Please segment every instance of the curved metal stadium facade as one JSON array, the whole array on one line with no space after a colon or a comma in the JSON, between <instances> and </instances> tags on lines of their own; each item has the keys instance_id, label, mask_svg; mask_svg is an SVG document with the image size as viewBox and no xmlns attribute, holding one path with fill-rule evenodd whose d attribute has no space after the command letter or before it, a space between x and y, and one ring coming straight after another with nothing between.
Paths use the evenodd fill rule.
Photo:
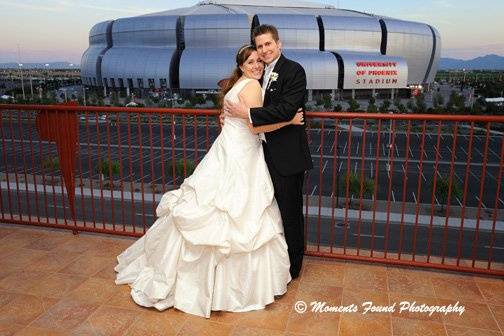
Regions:
<instances>
[{"instance_id":1,"label":"curved metal stadium facade","mask_svg":"<svg viewBox=\"0 0 504 336\"><path fill-rule=\"evenodd\" d=\"M259 24L273 24L278 28L285 55L301 64L306 69L308 90L402 89L415 85L424 85L432 82L436 73L441 49L440 35L435 28L427 24L396 19L383 16L336 8L330 5L282 0L252 0L248 1L226 0L202 1L194 6L139 16L101 22L92 27L89 36L89 47L82 56L81 75L84 85L117 89L136 89L209 90L216 89L218 81L229 76L234 64L236 50L251 39L251 31Z\"/></svg>"}]
</instances>

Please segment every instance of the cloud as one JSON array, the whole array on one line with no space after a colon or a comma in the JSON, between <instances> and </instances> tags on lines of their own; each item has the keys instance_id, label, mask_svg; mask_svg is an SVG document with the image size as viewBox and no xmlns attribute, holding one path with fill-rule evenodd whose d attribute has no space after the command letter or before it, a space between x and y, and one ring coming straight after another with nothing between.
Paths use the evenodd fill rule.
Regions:
<instances>
[{"instance_id":1,"label":"cloud","mask_svg":"<svg viewBox=\"0 0 504 336\"><path fill-rule=\"evenodd\" d=\"M44 6L36 5L29 3L16 2L0 0L0 4L3 6L8 6L16 8L32 10L37 11L61 12L64 10L60 7L56 5L46 5Z\"/></svg>"},{"instance_id":2,"label":"cloud","mask_svg":"<svg viewBox=\"0 0 504 336\"><path fill-rule=\"evenodd\" d=\"M454 48L442 48L442 57L451 57L465 59L470 59L475 57L482 56L489 54L495 54L499 55L504 56L504 43L497 43L493 44L488 44L473 46Z\"/></svg>"},{"instance_id":3,"label":"cloud","mask_svg":"<svg viewBox=\"0 0 504 336\"><path fill-rule=\"evenodd\" d=\"M144 7L128 7L120 6L114 7L99 5L95 5L79 1L57 0L51 0L46 2L46 5L42 5L34 4L29 1L20 1L14 2L10 1L0 0L0 4L3 6L8 6L21 9L37 11L58 12L63 12L69 9L73 9L74 10L80 8L90 9L100 11L134 14L145 14L158 10Z\"/></svg>"},{"instance_id":4,"label":"cloud","mask_svg":"<svg viewBox=\"0 0 504 336\"><path fill-rule=\"evenodd\" d=\"M455 8L456 6L456 5L453 1L445 0L434 0L432 1L433 5L435 5L439 7L448 8Z\"/></svg>"}]
</instances>

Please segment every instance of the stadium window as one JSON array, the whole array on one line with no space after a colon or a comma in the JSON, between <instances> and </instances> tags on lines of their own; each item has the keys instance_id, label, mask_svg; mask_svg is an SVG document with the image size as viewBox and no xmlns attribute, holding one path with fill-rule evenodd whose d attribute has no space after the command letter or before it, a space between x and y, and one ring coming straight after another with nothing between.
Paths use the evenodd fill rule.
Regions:
<instances>
[{"instance_id":1,"label":"stadium window","mask_svg":"<svg viewBox=\"0 0 504 336\"><path fill-rule=\"evenodd\" d=\"M117 87L116 86L115 79L114 78L110 78L111 86L113 88Z\"/></svg>"},{"instance_id":2,"label":"stadium window","mask_svg":"<svg viewBox=\"0 0 504 336\"><path fill-rule=\"evenodd\" d=\"M124 88L124 83L122 78L120 78L118 79L119 85L119 86L121 89Z\"/></svg>"},{"instance_id":3,"label":"stadium window","mask_svg":"<svg viewBox=\"0 0 504 336\"><path fill-rule=\"evenodd\" d=\"M143 89L144 85L143 84L143 79L139 78L137 79L138 85L138 87L141 89Z\"/></svg>"},{"instance_id":4,"label":"stadium window","mask_svg":"<svg viewBox=\"0 0 504 336\"><path fill-rule=\"evenodd\" d=\"M104 83L105 87L109 88L107 87L109 87L108 79L106 78L104 78Z\"/></svg>"},{"instance_id":5,"label":"stadium window","mask_svg":"<svg viewBox=\"0 0 504 336\"><path fill-rule=\"evenodd\" d=\"M160 87L164 89L168 88L167 87L167 80L165 78L161 78L160 81Z\"/></svg>"},{"instance_id":6,"label":"stadium window","mask_svg":"<svg viewBox=\"0 0 504 336\"><path fill-rule=\"evenodd\" d=\"M127 84L130 89L133 89L134 88L133 83L133 82L132 78L128 78L127 80Z\"/></svg>"},{"instance_id":7,"label":"stadium window","mask_svg":"<svg viewBox=\"0 0 504 336\"><path fill-rule=\"evenodd\" d=\"M150 78L149 77L148 82L149 89L154 89L155 87L155 83L154 79Z\"/></svg>"}]
</instances>

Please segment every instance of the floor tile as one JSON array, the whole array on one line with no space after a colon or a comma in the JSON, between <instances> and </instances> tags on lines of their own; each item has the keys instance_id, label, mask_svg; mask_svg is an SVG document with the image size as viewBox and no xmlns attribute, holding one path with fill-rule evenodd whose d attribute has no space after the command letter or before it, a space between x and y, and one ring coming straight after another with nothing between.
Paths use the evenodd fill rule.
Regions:
<instances>
[{"instance_id":1,"label":"floor tile","mask_svg":"<svg viewBox=\"0 0 504 336\"><path fill-rule=\"evenodd\" d=\"M478 329L465 327L461 326L451 325L446 325L446 329L447 333L448 336L502 336L502 335L499 331L484 329Z\"/></svg>"},{"instance_id":2,"label":"floor tile","mask_svg":"<svg viewBox=\"0 0 504 336\"><path fill-rule=\"evenodd\" d=\"M502 331L504 331L504 306L489 305L489 307L493 315L501 330Z\"/></svg>"},{"instance_id":3,"label":"floor tile","mask_svg":"<svg viewBox=\"0 0 504 336\"><path fill-rule=\"evenodd\" d=\"M360 289L376 291L388 291L387 278L387 271L385 267L372 267L359 265L355 265L347 264L345 270L344 278L344 282L343 286L346 288L356 289Z\"/></svg>"},{"instance_id":4,"label":"floor tile","mask_svg":"<svg viewBox=\"0 0 504 336\"><path fill-rule=\"evenodd\" d=\"M231 335L233 327L232 325L224 324L213 322L204 318L193 317L189 317L184 324L178 334L180 336L191 336L195 335L202 336L222 336Z\"/></svg>"},{"instance_id":5,"label":"floor tile","mask_svg":"<svg viewBox=\"0 0 504 336\"><path fill-rule=\"evenodd\" d=\"M476 280L477 287L479 288L485 300L488 304L499 305L504 305L504 282L500 281L492 281Z\"/></svg>"},{"instance_id":6,"label":"floor tile","mask_svg":"<svg viewBox=\"0 0 504 336\"><path fill-rule=\"evenodd\" d=\"M125 335L128 329L132 324L138 315L136 312L126 309L115 307L101 306L88 317L85 325L86 329L90 329L97 335L101 335L120 336ZM79 327L74 330L74 332L78 332L80 328Z\"/></svg>"},{"instance_id":7,"label":"floor tile","mask_svg":"<svg viewBox=\"0 0 504 336\"><path fill-rule=\"evenodd\" d=\"M62 253L63 252L57 251L52 251L47 254L40 257L36 259L30 264L27 267L34 271L49 272L55 272L60 269L66 266L81 256L81 253L75 252L70 252L66 251Z\"/></svg>"},{"instance_id":8,"label":"floor tile","mask_svg":"<svg viewBox=\"0 0 504 336\"><path fill-rule=\"evenodd\" d=\"M435 295L434 288L430 280L430 277L418 277L418 275L405 269L393 268L388 270L387 274L388 276L388 280L389 290L393 292L404 293L413 294L411 295L429 296L434 297Z\"/></svg>"},{"instance_id":9,"label":"floor tile","mask_svg":"<svg viewBox=\"0 0 504 336\"><path fill-rule=\"evenodd\" d=\"M395 310L392 314L394 317L418 320L433 321L442 323L443 321L441 313L428 311L426 309L434 309L439 306L438 299L434 297L427 297L415 295L391 292L389 294L390 305L396 303Z\"/></svg>"},{"instance_id":10,"label":"floor tile","mask_svg":"<svg viewBox=\"0 0 504 336\"><path fill-rule=\"evenodd\" d=\"M25 327L24 325L9 323L1 323L0 321L0 335L3 336L10 336L14 335Z\"/></svg>"},{"instance_id":11,"label":"floor tile","mask_svg":"<svg viewBox=\"0 0 504 336\"><path fill-rule=\"evenodd\" d=\"M87 277L65 274L54 273L47 276L44 280L40 281L32 287L27 290L30 294L54 298L62 298L67 297L69 293L87 280Z\"/></svg>"},{"instance_id":12,"label":"floor tile","mask_svg":"<svg viewBox=\"0 0 504 336\"><path fill-rule=\"evenodd\" d=\"M57 331L53 329L48 329L38 328L30 326L29 326L25 328L16 333L15 336L65 336L67 335L63 332Z\"/></svg>"},{"instance_id":13,"label":"floor tile","mask_svg":"<svg viewBox=\"0 0 504 336\"><path fill-rule=\"evenodd\" d=\"M58 301L54 299L37 297L32 295L20 294L16 294L16 296L7 304L0 308L0 323L5 323L27 325L39 316L43 314L53 307Z\"/></svg>"},{"instance_id":14,"label":"floor tile","mask_svg":"<svg viewBox=\"0 0 504 336\"><path fill-rule=\"evenodd\" d=\"M50 309L33 322L31 326L46 329L53 329L57 331L67 331L76 327L86 320L99 306L90 304L89 304L74 300L63 299L50 308Z\"/></svg>"},{"instance_id":15,"label":"floor tile","mask_svg":"<svg viewBox=\"0 0 504 336\"><path fill-rule=\"evenodd\" d=\"M305 263L301 281L304 283L321 283L321 282L330 286L342 286L345 268L343 265L318 264L310 263Z\"/></svg>"},{"instance_id":16,"label":"floor tile","mask_svg":"<svg viewBox=\"0 0 504 336\"><path fill-rule=\"evenodd\" d=\"M187 318L187 314L174 309L171 309L161 312L154 310L147 310L141 313L136 319L126 333L127 336L163 336L176 335L181 329Z\"/></svg>"},{"instance_id":17,"label":"floor tile","mask_svg":"<svg viewBox=\"0 0 504 336\"><path fill-rule=\"evenodd\" d=\"M341 314L340 319L339 331L338 335L343 336L352 336L356 335L363 336L387 336L391 335L391 325L390 314L386 313L374 314L346 313L345 314Z\"/></svg>"},{"instance_id":18,"label":"floor tile","mask_svg":"<svg viewBox=\"0 0 504 336\"><path fill-rule=\"evenodd\" d=\"M484 302L484 299L475 281L471 279L443 278L433 277L431 279L437 297L443 299L461 300L465 300L477 302Z\"/></svg>"},{"instance_id":19,"label":"floor tile","mask_svg":"<svg viewBox=\"0 0 504 336\"><path fill-rule=\"evenodd\" d=\"M437 322L426 320L421 320L396 317L392 316L392 335L395 336L446 336L445 328L442 322Z\"/></svg>"},{"instance_id":20,"label":"floor tile","mask_svg":"<svg viewBox=\"0 0 504 336\"><path fill-rule=\"evenodd\" d=\"M57 271L60 273L67 274L71 274L85 276L92 276L102 270L105 266L110 264L110 259L104 257L86 256L82 256L70 263L70 264Z\"/></svg>"},{"instance_id":21,"label":"floor tile","mask_svg":"<svg viewBox=\"0 0 504 336\"><path fill-rule=\"evenodd\" d=\"M445 324L449 324L457 326L463 326L471 328L477 328L493 330L499 330L499 328L489 307L485 304L466 301L460 301L458 306L464 306L465 310L463 314L453 313L442 315ZM445 305L454 304L455 301L438 299L439 305Z\"/></svg>"},{"instance_id":22,"label":"floor tile","mask_svg":"<svg viewBox=\"0 0 504 336\"><path fill-rule=\"evenodd\" d=\"M22 269L24 270L18 270L7 276L0 281L0 289L7 291L21 293L25 293L31 288L39 283L49 276L49 274L42 272L31 271Z\"/></svg>"}]
</instances>

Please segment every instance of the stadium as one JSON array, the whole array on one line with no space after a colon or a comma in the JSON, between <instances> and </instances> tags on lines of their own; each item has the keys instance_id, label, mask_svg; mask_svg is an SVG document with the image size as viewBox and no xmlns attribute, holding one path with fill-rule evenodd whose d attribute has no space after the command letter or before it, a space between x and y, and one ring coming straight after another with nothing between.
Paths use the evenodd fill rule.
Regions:
<instances>
[{"instance_id":1,"label":"stadium","mask_svg":"<svg viewBox=\"0 0 504 336\"><path fill-rule=\"evenodd\" d=\"M81 75L83 84L90 87L121 91L142 93L159 90L183 93L205 90L212 91L218 88L218 82L229 75L234 66L235 53L238 48L251 40L251 31L259 24L272 24L278 28L285 55L301 64L307 73L307 86L310 94L329 91L352 96L380 92L384 92L392 98L402 92L407 94L411 89L426 86L433 82L437 69L441 47L440 35L435 28L427 24L391 18L384 16L337 8L333 6L309 2L282 0L212 0L200 2L194 6L139 16L101 22L92 27L89 36L89 47L83 54L81 64Z\"/></svg>"}]
</instances>

